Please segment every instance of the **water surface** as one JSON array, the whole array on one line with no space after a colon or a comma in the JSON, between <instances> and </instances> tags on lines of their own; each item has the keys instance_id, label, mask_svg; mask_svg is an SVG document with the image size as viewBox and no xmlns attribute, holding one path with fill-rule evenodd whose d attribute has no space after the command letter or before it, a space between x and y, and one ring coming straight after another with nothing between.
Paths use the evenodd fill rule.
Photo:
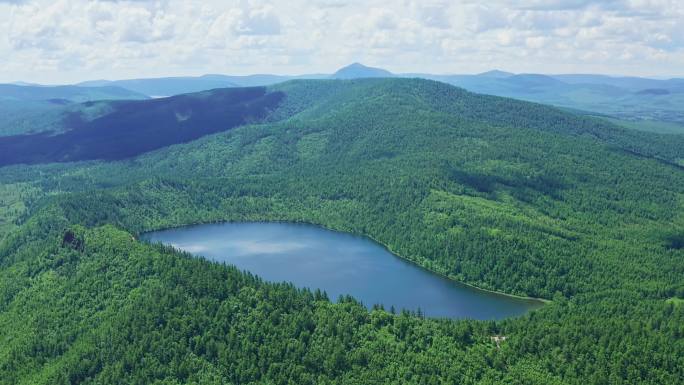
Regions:
<instances>
[{"instance_id":1,"label":"water surface","mask_svg":"<svg viewBox=\"0 0 684 385\"><path fill-rule=\"evenodd\" d=\"M397 257L376 242L366 238L328 230L312 225L288 223L229 223L198 225L147 233L141 238L154 242L161 242L214 261L231 264L260 276L268 281L288 281L299 287L325 290L330 298L334 300L340 295L350 294L369 307L375 304L382 304L387 310L393 305L396 309L421 310L426 316L433 317L488 319L499 319L523 314L542 305L540 301L520 299L484 291L454 282Z\"/></svg>"}]
</instances>

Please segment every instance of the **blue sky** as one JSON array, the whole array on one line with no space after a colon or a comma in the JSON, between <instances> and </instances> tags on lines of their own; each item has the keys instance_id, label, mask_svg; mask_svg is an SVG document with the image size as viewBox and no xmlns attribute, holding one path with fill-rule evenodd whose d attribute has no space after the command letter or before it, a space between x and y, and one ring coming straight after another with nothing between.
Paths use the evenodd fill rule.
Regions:
<instances>
[{"instance_id":1,"label":"blue sky","mask_svg":"<svg viewBox=\"0 0 684 385\"><path fill-rule=\"evenodd\" d=\"M476 73L496 68L516 72L559 73L598 73L665 77L684 76L684 4L679 0L583 0L397 1L355 0L217 1L138 0L134 1L36 0L0 1L0 83L19 80L46 83L64 83L103 78L111 79L215 73L234 74L265 73L292 74L330 72L353 61L386 68L395 72Z\"/></svg>"}]
</instances>

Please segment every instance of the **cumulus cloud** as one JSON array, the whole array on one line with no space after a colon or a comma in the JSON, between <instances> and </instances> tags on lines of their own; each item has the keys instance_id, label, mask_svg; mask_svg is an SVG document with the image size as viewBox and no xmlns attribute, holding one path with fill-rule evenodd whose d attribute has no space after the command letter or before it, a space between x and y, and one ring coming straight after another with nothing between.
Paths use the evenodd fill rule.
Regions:
<instances>
[{"instance_id":1,"label":"cumulus cloud","mask_svg":"<svg viewBox=\"0 0 684 385\"><path fill-rule=\"evenodd\" d=\"M451 25L448 15L444 11L445 4L437 4L433 5L429 5L416 7L418 8L417 14L422 22L426 27L430 27L442 29L448 29Z\"/></svg>"},{"instance_id":2,"label":"cumulus cloud","mask_svg":"<svg viewBox=\"0 0 684 385\"><path fill-rule=\"evenodd\" d=\"M385 67L396 72L466 73L498 68L518 72L591 72L651 75L684 75L684 10L678 0L494 0L487 2L472 0L405 0L399 3L376 0L299 0L277 1L255 0L210 0L193 4L179 0L52 0L0 1L0 81L26 80L57 83L94 78L114 78L212 73L249 73L260 72L293 73L328 72L355 60Z\"/></svg>"},{"instance_id":3,"label":"cumulus cloud","mask_svg":"<svg viewBox=\"0 0 684 385\"><path fill-rule=\"evenodd\" d=\"M240 10L237 16L235 31L238 34L253 35L279 35L281 26L280 21L273 8L269 6Z\"/></svg>"}]
</instances>

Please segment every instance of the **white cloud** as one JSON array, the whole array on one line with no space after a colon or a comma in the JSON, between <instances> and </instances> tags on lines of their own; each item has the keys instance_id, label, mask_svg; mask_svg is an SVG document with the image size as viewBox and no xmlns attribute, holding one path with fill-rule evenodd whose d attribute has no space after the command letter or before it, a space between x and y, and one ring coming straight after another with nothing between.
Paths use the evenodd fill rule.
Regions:
<instances>
[{"instance_id":1,"label":"white cloud","mask_svg":"<svg viewBox=\"0 0 684 385\"><path fill-rule=\"evenodd\" d=\"M430 4L412 5L417 9L416 13L419 17L420 21L422 21L423 25L429 28L447 29L451 27L451 23L448 15L445 11L447 4L444 3L440 4Z\"/></svg>"},{"instance_id":2,"label":"white cloud","mask_svg":"<svg viewBox=\"0 0 684 385\"><path fill-rule=\"evenodd\" d=\"M241 34L254 35L279 35L281 26L279 19L271 6L266 7L251 9L243 12L237 32Z\"/></svg>"},{"instance_id":3,"label":"white cloud","mask_svg":"<svg viewBox=\"0 0 684 385\"><path fill-rule=\"evenodd\" d=\"M253 0L212 0L196 3L177 0L126 1L48 0L0 1L0 81L22 80L58 83L94 78L115 78L212 73L250 73L259 72L292 73L329 72L352 61L359 61L401 72L428 72L451 73L478 72L496 68L520 72L592 72L651 75L684 75L684 9L678 0L608 0L599 2L583 0L495 0L485 3L474 0L404 0L392 3L381 0L299 0L277 1Z\"/></svg>"}]
</instances>

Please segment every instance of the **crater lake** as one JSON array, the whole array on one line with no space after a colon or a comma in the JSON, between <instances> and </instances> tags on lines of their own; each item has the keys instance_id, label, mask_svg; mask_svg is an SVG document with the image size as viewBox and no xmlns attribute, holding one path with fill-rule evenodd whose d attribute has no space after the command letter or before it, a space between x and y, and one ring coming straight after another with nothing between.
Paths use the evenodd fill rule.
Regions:
<instances>
[{"instance_id":1,"label":"crater lake","mask_svg":"<svg viewBox=\"0 0 684 385\"><path fill-rule=\"evenodd\" d=\"M382 304L385 309L420 311L428 317L467 318L485 320L518 316L544 305L540 300L520 298L486 291L462 284L431 272L393 254L381 245L368 238L330 230L307 224L262 222L230 223L196 225L145 233L141 238L150 242L159 242L210 260L233 265L273 282L292 282L296 287L325 290L331 300L335 300L341 295L351 295L369 308L376 304Z\"/></svg>"}]
</instances>

